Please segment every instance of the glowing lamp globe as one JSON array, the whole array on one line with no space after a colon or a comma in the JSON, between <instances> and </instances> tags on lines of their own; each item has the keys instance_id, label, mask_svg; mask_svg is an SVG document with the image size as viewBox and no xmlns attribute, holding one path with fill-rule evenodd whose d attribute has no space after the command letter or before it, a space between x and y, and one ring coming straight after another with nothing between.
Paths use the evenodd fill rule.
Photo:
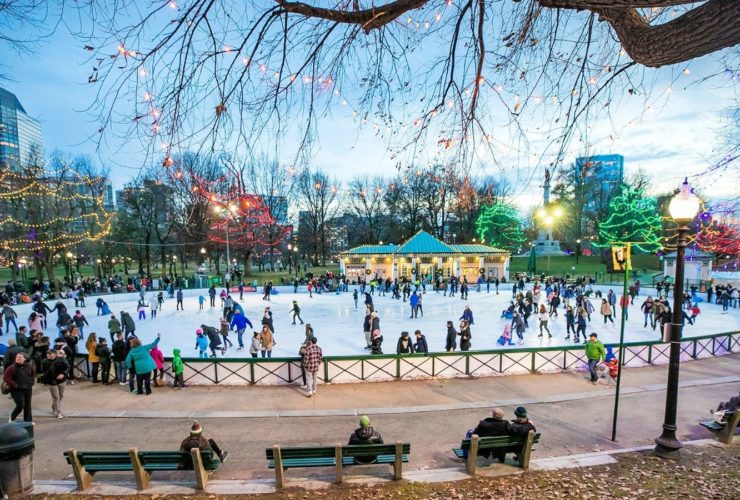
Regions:
<instances>
[{"instance_id":1,"label":"glowing lamp globe","mask_svg":"<svg viewBox=\"0 0 740 500\"><path fill-rule=\"evenodd\" d=\"M678 192L671 200L669 206L669 212L673 220L677 222L681 222L685 223L693 220L700 208L700 200L697 196L693 194L692 189L689 185L686 178Z\"/></svg>"}]
</instances>

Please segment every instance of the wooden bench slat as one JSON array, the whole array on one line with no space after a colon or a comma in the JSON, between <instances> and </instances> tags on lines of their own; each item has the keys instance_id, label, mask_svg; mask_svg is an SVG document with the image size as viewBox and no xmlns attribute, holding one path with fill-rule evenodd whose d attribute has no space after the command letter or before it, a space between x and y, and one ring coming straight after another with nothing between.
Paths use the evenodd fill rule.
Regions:
<instances>
[{"instance_id":1,"label":"wooden bench slat","mask_svg":"<svg viewBox=\"0 0 740 500\"><path fill-rule=\"evenodd\" d=\"M720 424L715 421L706 421L704 422L700 422L700 426L701 425L711 430L721 430L725 428L725 425Z\"/></svg>"}]
</instances>

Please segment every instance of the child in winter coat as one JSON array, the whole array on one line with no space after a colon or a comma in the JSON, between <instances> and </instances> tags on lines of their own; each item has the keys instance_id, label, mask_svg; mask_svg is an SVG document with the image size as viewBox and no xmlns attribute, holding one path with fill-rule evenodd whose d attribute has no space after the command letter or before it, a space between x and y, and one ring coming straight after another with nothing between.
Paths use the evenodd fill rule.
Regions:
<instances>
[{"instance_id":1,"label":"child in winter coat","mask_svg":"<svg viewBox=\"0 0 740 500\"><path fill-rule=\"evenodd\" d=\"M155 363L156 367L152 374L155 386L164 386L164 357L162 351L155 344L154 347L150 349L149 353ZM159 372L159 382L157 379L157 372Z\"/></svg>"},{"instance_id":2,"label":"child in winter coat","mask_svg":"<svg viewBox=\"0 0 740 500\"><path fill-rule=\"evenodd\" d=\"M196 331L196 342L195 347L199 352L199 358L207 358L208 356L207 352L208 346L208 340L203 333L202 329L198 328Z\"/></svg>"},{"instance_id":3,"label":"child in winter coat","mask_svg":"<svg viewBox=\"0 0 740 500\"><path fill-rule=\"evenodd\" d=\"M258 353L261 349L261 344L260 335L258 331L254 331L249 351L253 359L258 357Z\"/></svg>"},{"instance_id":4,"label":"child in winter coat","mask_svg":"<svg viewBox=\"0 0 740 500\"><path fill-rule=\"evenodd\" d=\"M700 314L700 308L698 307L698 303L694 303L692 308L691 309L691 315L690 319L692 324L696 323L695 322L696 317Z\"/></svg>"},{"instance_id":5,"label":"child in winter coat","mask_svg":"<svg viewBox=\"0 0 740 500\"><path fill-rule=\"evenodd\" d=\"M220 320L220 334L223 339L223 344L222 353L225 353L228 347L233 347L233 343L228 339L228 336L230 328L230 324L228 320L223 316Z\"/></svg>"},{"instance_id":6,"label":"child in winter coat","mask_svg":"<svg viewBox=\"0 0 740 500\"><path fill-rule=\"evenodd\" d=\"M205 301L205 297L202 295L198 296L199 310L203 310L204 305Z\"/></svg>"},{"instance_id":7,"label":"child in winter coat","mask_svg":"<svg viewBox=\"0 0 740 500\"><path fill-rule=\"evenodd\" d=\"M144 302L140 301L137 307L138 314L138 318L139 320L146 319L146 306Z\"/></svg>"},{"instance_id":8,"label":"child in winter coat","mask_svg":"<svg viewBox=\"0 0 740 500\"><path fill-rule=\"evenodd\" d=\"M184 380L183 378L184 366L183 362L181 358L181 352L179 348L173 349L172 369L174 376L174 389L180 389L185 388Z\"/></svg>"},{"instance_id":9,"label":"child in winter coat","mask_svg":"<svg viewBox=\"0 0 740 500\"><path fill-rule=\"evenodd\" d=\"M157 310L157 305L153 302L151 302L150 305L150 318L152 319L156 318Z\"/></svg>"},{"instance_id":10,"label":"child in winter coat","mask_svg":"<svg viewBox=\"0 0 740 500\"><path fill-rule=\"evenodd\" d=\"M502 334L497 341L500 345L504 346L508 344L509 346L513 345L512 337L511 332L511 324L507 322L505 325L504 330Z\"/></svg>"}]
</instances>

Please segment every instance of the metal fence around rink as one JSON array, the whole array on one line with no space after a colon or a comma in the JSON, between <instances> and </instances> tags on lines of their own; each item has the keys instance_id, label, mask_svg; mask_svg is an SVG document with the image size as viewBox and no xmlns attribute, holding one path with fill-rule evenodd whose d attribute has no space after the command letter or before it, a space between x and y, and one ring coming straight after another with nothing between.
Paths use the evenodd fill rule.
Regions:
<instances>
[{"instance_id":1,"label":"metal fence around rink","mask_svg":"<svg viewBox=\"0 0 740 500\"><path fill-rule=\"evenodd\" d=\"M535 348L504 348L493 350L458 352L436 352L425 355L400 355L325 356L318 377L322 383L344 383L393 381L438 378L481 377L535 373L551 373L587 370L587 363L583 345ZM184 358L184 380L189 385L284 385L302 383L300 358L220 358L214 359ZM740 352L740 331L729 332L684 339L681 343L681 362ZM621 366L634 367L668 364L670 344L659 341L625 343ZM86 355L78 355L75 363L78 374L89 378L91 370ZM171 358L166 358L165 370L168 381L172 382ZM606 344L613 347L616 355L618 345Z\"/></svg>"}]
</instances>

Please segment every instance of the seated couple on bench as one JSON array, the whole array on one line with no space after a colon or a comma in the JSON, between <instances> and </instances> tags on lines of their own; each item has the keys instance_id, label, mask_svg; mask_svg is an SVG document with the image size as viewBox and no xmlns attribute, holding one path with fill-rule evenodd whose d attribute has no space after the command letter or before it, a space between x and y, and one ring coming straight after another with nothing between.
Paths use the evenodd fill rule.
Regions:
<instances>
[{"instance_id":1,"label":"seated couple on bench","mask_svg":"<svg viewBox=\"0 0 740 500\"><path fill-rule=\"evenodd\" d=\"M466 439L468 439L473 435L477 435L481 438L485 437L506 436L526 436L530 430L536 432L536 429L532 421L527 418L527 410L522 406L518 406L514 412L515 420L509 421L503 419L505 413L499 408L492 409L492 417L480 421L477 427L471 431L467 431ZM477 452L478 456L490 457L492 455L502 463L504 463L506 454L514 452L516 461L523 446L519 445L515 448L482 449ZM467 450L463 450L463 458L467 458Z\"/></svg>"}]
</instances>

